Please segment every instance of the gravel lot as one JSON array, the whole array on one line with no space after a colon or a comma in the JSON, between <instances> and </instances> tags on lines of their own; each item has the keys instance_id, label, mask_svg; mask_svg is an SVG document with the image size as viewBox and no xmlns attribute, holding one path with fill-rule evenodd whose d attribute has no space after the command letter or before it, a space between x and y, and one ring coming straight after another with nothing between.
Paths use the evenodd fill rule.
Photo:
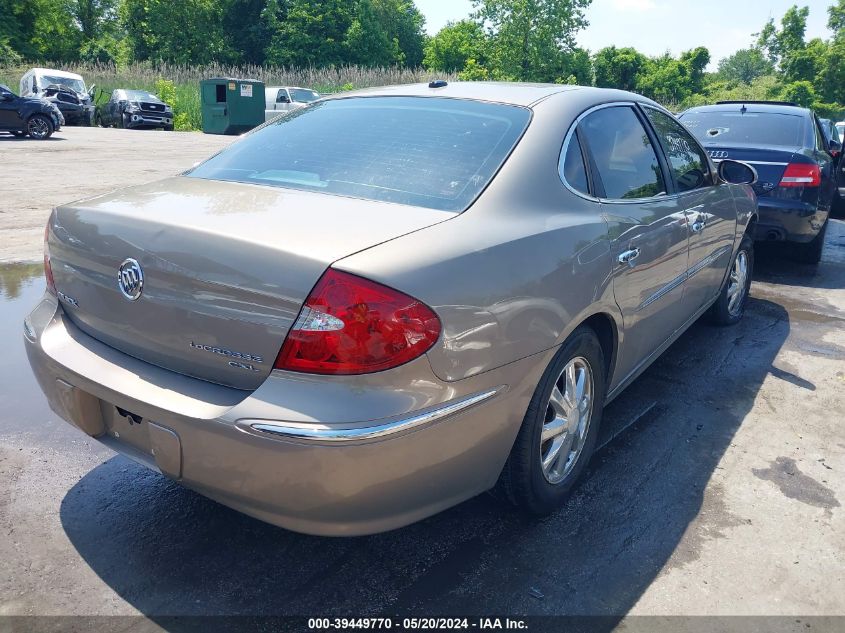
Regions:
<instances>
[{"instance_id":1,"label":"gravel lot","mask_svg":"<svg viewBox=\"0 0 845 633\"><path fill-rule=\"evenodd\" d=\"M44 226L52 208L59 204L107 192L132 184L140 184L177 174L232 142L236 137L189 133L74 127L64 127L47 141L37 142L27 138L17 139L7 134L0 134L0 159L2 163L0 180L0 262L35 260L41 259Z\"/></svg>"},{"instance_id":2,"label":"gravel lot","mask_svg":"<svg viewBox=\"0 0 845 633\"><path fill-rule=\"evenodd\" d=\"M845 285L845 223L832 220L823 262L816 270L787 262L775 251L761 248L747 317L734 329L696 324L611 406L605 416L602 450L593 459L584 482L564 510L543 521L526 520L486 495L408 528L370 537L335 539L302 536L258 522L179 487L90 440L50 412L27 368L19 324L44 288L38 265L0 264L0 326L6 346L0 368L0 615L143 615L147 618L121 622L120 631L169 628L163 616L209 614L300 614L325 616L469 614L596 614L612 616L603 627L610 630L626 615L782 615L779 630L806 631L804 617L845 615ZM4 169L1 173L0 260L40 259L42 229L51 205L177 172L232 140L215 136L70 128L48 143L0 140ZM842 630L842 620L815 621L811 630ZM745 630L771 630L777 626L744 623Z\"/></svg>"}]
</instances>

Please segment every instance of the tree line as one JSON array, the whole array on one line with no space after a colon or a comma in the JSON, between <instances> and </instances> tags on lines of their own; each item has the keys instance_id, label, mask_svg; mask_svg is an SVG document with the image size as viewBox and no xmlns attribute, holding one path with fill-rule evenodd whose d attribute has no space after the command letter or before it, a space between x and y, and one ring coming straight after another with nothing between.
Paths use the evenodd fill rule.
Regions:
<instances>
[{"instance_id":1,"label":"tree line","mask_svg":"<svg viewBox=\"0 0 845 633\"><path fill-rule=\"evenodd\" d=\"M635 49L611 46L592 52L576 46L576 33L589 26L584 13L592 0L473 0L473 11L466 19L448 24L432 37L425 34L425 19L412 0L0 0L0 66L30 61L131 63L141 62L189 65L224 64L313 68L345 66L419 68L458 74L461 79L552 82L613 87L638 92L670 106L684 107L726 98L791 100L815 108L828 116L840 116L845 102L845 0L838 0L827 9L830 38L806 40L808 7L792 6L779 20L771 19L760 25L754 44L718 62L718 72L707 72L712 56L703 45L676 55L648 56Z\"/></svg>"}]
</instances>

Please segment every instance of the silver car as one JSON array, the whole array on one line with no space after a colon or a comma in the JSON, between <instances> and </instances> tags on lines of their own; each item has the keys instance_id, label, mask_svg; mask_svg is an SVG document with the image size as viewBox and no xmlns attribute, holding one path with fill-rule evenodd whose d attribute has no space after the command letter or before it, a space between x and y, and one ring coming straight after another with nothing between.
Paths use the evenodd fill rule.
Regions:
<instances>
[{"instance_id":1,"label":"silver car","mask_svg":"<svg viewBox=\"0 0 845 633\"><path fill-rule=\"evenodd\" d=\"M604 405L615 397L688 327L705 313L722 325L742 318L751 279L756 202L750 186L754 169L726 159L717 172L700 145L666 110L641 96L619 91L549 85L437 82L338 95L266 124L183 175L58 207L50 216L45 235L46 294L24 322L26 347L35 374L54 411L90 436L220 503L292 530L325 535L354 535L397 529L499 485L515 503L533 514L550 513L564 502L593 453Z\"/></svg>"}]
</instances>

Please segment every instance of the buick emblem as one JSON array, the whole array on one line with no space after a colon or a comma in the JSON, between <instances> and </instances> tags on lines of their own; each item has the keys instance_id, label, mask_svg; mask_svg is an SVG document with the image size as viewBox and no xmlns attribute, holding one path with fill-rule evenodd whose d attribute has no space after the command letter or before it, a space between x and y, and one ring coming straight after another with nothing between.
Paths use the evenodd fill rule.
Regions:
<instances>
[{"instance_id":1,"label":"buick emblem","mask_svg":"<svg viewBox=\"0 0 845 633\"><path fill-rule=\"evenodd\" d=\"M127 258L120 266L118 272L118 285L124 297L130 301L135 301L140 297L143 291L144 276L141 266L135 259Z\"/></svg>"},{"instance_id":2,"label":"buick emblem","mask_svg":"<svg viewBox=\"0 0 845 633\"><path fill-rule=\"evenodd\" d=\"M709 154L712 160L713 159L724 159L728 158L728 152L726 151L710 151Z\"/></svg>"}]
</instances>

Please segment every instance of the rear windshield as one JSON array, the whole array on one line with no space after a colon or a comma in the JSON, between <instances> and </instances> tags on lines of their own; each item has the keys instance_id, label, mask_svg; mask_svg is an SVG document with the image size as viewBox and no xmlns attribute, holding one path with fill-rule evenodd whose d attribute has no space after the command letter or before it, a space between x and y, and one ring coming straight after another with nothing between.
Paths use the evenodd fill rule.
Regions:
<instances>
[{"instance_id":1,"label":"rear windshield","mask_svg":"<svg viewBox=\"0 0 845 633\"><path fill-rule=\"evenodd\" d=\"M451 211L464 210L488 183L520 137L530 119L530 111L522 107L443 98L407 97L369 97L331 100L300 109L257 130L189 172L191 177L252 183L304 190L309 190Z\"/></svg>"},{"instance_id":2,"label":"rear windshield","mask_svg":"<svg viewBox=\"0 0 845 633\"><path fill-rule=\"evenodd\" d=\"M792 147L804 145L804 117L797 115L767 112L712 111L684 113L680 118L686 127L703 143L719 144L740 143L786 146Z\"/></svg>"}]
</instances>

